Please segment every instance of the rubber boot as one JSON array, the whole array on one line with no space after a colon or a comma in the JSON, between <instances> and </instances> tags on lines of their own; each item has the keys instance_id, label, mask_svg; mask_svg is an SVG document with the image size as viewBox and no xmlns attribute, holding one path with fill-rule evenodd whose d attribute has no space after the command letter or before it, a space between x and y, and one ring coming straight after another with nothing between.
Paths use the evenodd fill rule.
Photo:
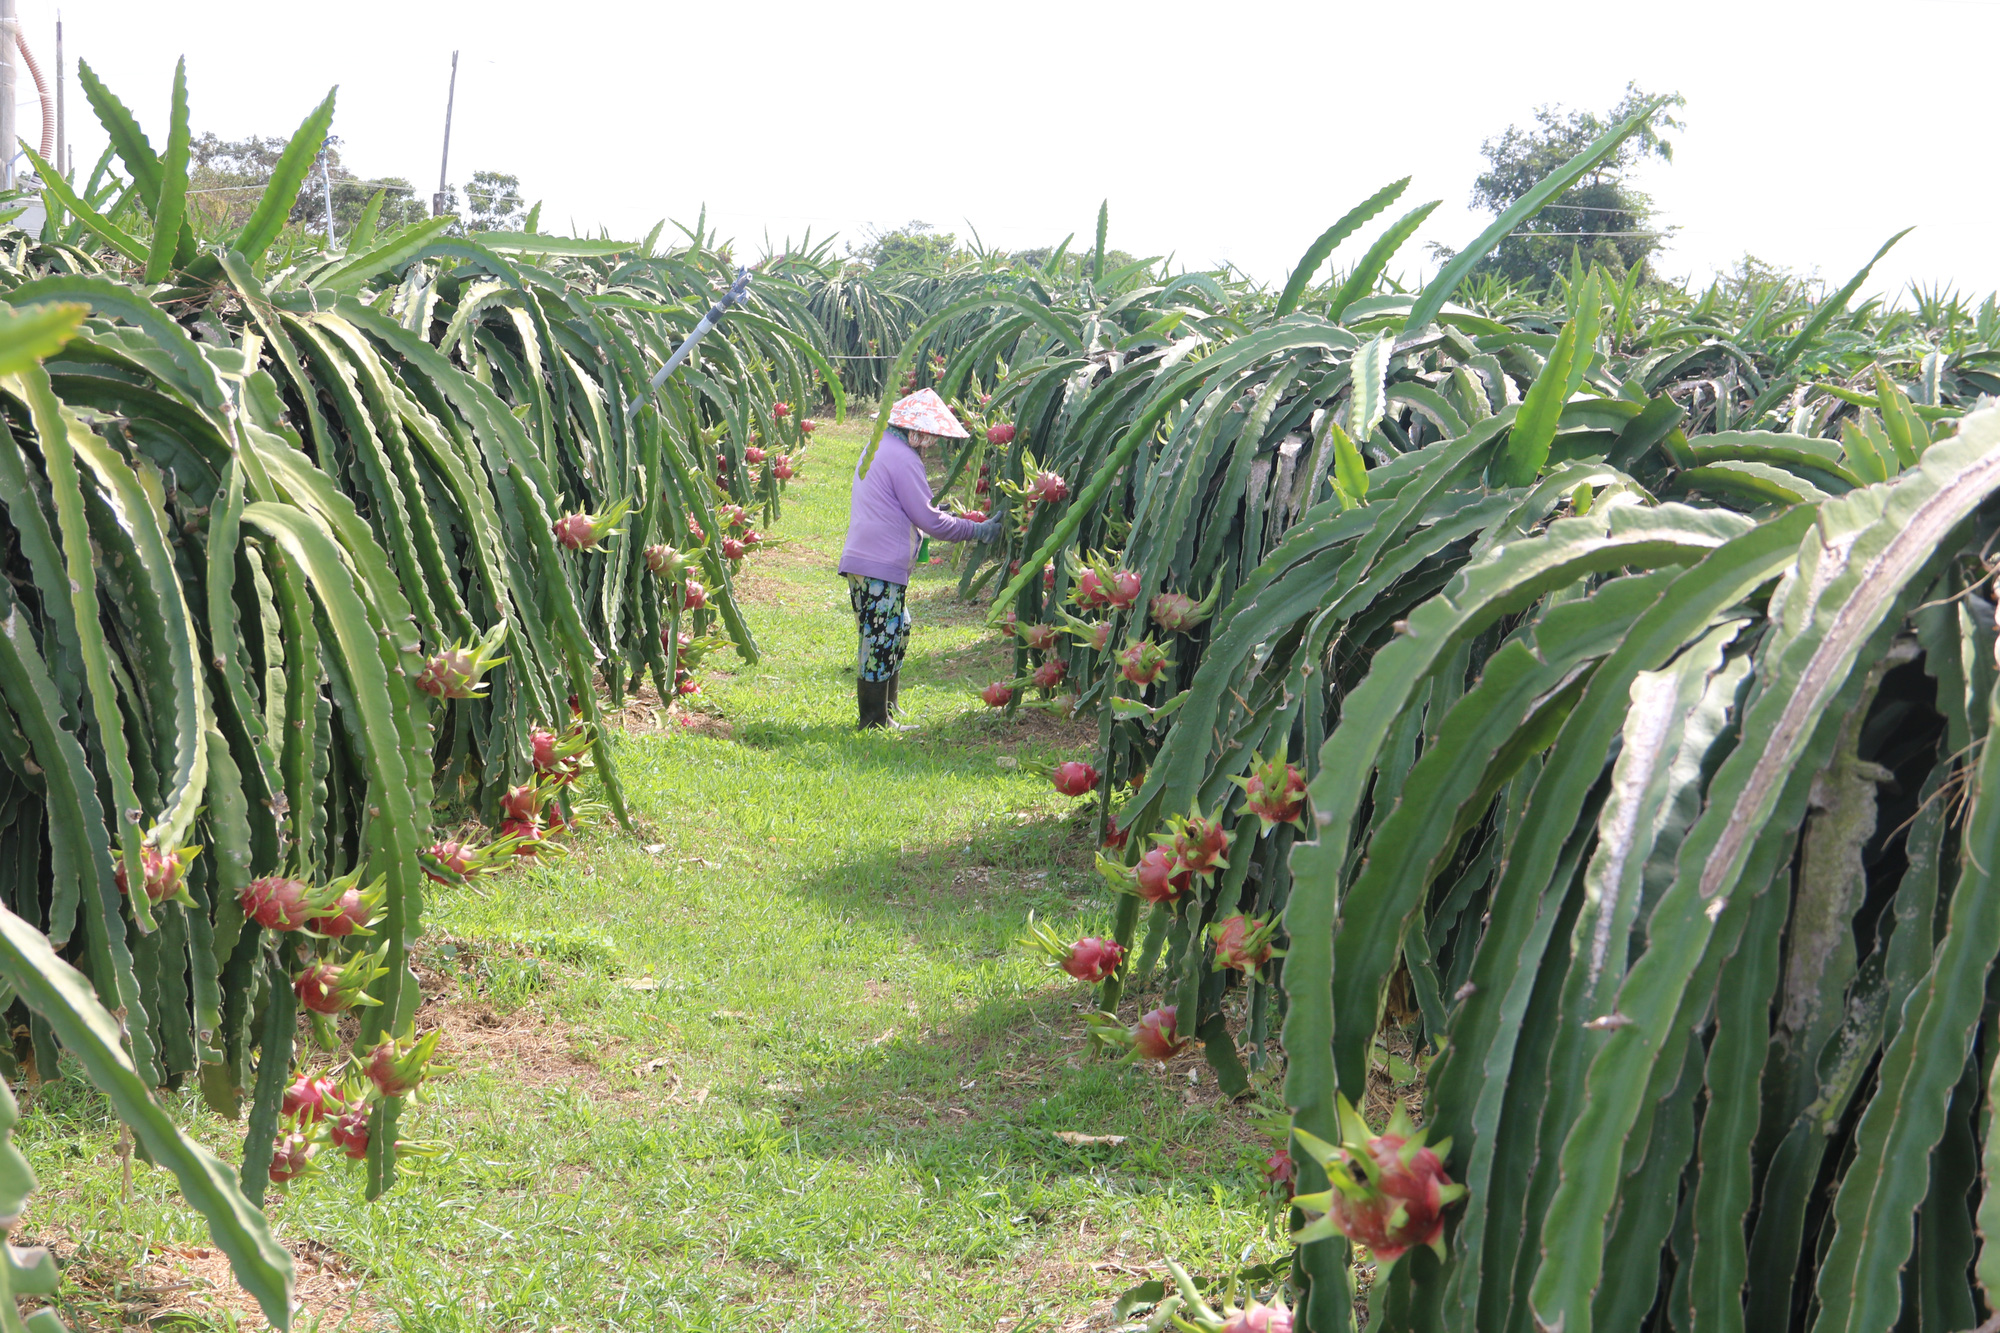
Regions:
<instances>
[{"instance_id":1,"label":"rubber boot","mask_svg":"<svg viewBox=\"0 0 2000 1333\"><path fill-rule=\"evenodd\" d=\"M887 708L887 696L888 682L884 680L872 681L861 679L857 681L858 729L864 730L888 727L889 723Z\"/></svg>"},{"instance_id":2,"label":"rubber boot","mask_svg":"<svg viewBox=\"0 0 2000 1333\"><path fill-rule=\"evenodd\" d=\"M886 704L889 726L895 729L905 731L917 729L915 725L898 721L901 711L898 705L898 689L900 672L889 676L886 682Z\"/></svg>"}]
</instances>

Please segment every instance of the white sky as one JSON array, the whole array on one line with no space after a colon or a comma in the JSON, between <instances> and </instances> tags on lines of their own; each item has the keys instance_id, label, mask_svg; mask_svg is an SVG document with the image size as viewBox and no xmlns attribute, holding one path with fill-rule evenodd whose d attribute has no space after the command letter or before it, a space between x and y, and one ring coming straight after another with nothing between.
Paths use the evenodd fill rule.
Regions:
<instances>
[{"instance_id":1,"label":"white sky","mask_svg":"<svg viewBox=\"0 0 2000 1333\"><path fill-rule=\"evenodd\" d=\"M1628 80L1688 97L1674 162L1642 177L1677 234L1664 266L1701 279L1745 253L1842 282L1895 230L1918 227L1875 271L1874 291L1943 282L1980 295L2000 287L2000 248L1992 244L2000 185L1977 151L1993 120L1981 68L2000 37L2000 0L1903 0L1881 3L1680 0L1675 6L1435 0L1422 6L1260 3L963 3L872 0L809 4L349 0L337 6L172 0L69 0L62 6L68 59L86 58L162 146L174 58L187 53L195 132L289 134L330 84L341 85L335 127L350 167L435 188L450 51L462 51L451 153L454 182L483 167L518 173L528 200L544 199L543 230L594 229L638 237L662 216L692 222L700 207L743 241L890 226L916 217L1008 249L1089 236L1100 200L1109 197L1112 245L1197 266L1230 260L1259 278L1278 282L1317 233L1359 199L1405 173L1416 178L1390 216L1431 198L1444 202L1390 270L1415 277L1428 239L1461 246L1488 220L1466 204L1481 141L1546 102L1608 110ZM71 76L67 117L79 164L93 160L104 141ZM53 68L54 4L18 0L26 33L45 69ZM24 70L21 134L36 139L39 114ZM1368 236L1335 253L1351 264Z\"/></svg>"}]
</instances>

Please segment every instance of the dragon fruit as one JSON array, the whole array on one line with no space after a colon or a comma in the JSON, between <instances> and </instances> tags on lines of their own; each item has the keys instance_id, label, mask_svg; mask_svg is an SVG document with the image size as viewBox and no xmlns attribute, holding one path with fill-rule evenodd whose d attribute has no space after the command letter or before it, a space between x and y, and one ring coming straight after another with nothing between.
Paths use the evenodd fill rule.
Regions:
<instances>
[{"instance_id":1,"label":"dragon fruit","mask_svg":"<svg viewBox=\"0 0 2000 1333\"><path fill-rule=\"evenodd\" d=\"M1138 895L1146 901L1153 903L1173 903L1186 892L1191 881L1191 872L1166 848L1156 846L1143 854L1132 872Z\"/></svg>"},{"instance_id":2,"label":"dragon fruit","mask_svg":"<svg viewBox=\"0 0 2000 1333\"><path fill-rule=\"evenodd\" d=\"M706 537L705 531L695 517L690 515L686 521L689 534L697 544L704 542Z\"/></svg>"},{"instance_id":3,"label":"dragon fruit","mask_svg":"<svg viewBox=\"0 0 2000 1333\"><path fill-rule=\"evenodd\" d=\"M1170 820L1168 834L1155 836L1164 845L1170 846L1178 859L1195 875L1207 879L1228 865L1226 857L1230 844L1230 835L1219 819L1205 817L1197 810L1192 814Z\"/></svg>"},{"instance_id":4,"label":"dragon fruit","mask_svg":"<svg viewBox=\"0 0 2000 1333\"><path fill-rule=\"evenodd\" d=\"M501 839L514 839L514 855L533 859L539 855L539 844L544 841L545 831L539 818L504 820L499 830Z\"/></svg>"},{"instance_id":5,"label":"dragon fruit","mask_svg":"<svg viewBox=\"0 0 2000 1333\"><path fill-rule=\"evenodd\" d=\"M369 1126L369 1111L363 1107L345 1112L332 1122L329 1128L329 1138L333 1145L343 1150L350 1160L362 1160L366 1157L370 1141Z\"/></svg>"},{"instance_id":6,"label":"dragon fruit","mask_svg":"<svg viewBox=\"0 0 2000 1333\"><path fill-rule=\"evenodd\" d=\"M1051 773L1051 779L1055 788L1060 794L1072 797L1090 794L1098 784L1100 773L1091 765L1081 761L1067 761L1056 766Z\"/></svg>"},{"instance_id":7,"label":"dragon fruit","mask_svg":"<svg viewBox=\"0 0 2000 1333\"><path fill-rule=\"evenodd\" d=\"M1046 562L1043 571L1044 591L1054 591L1056 575L1056 569L1053 562Z\"/></svg>"},{"instance_id":8,"label":"dragon fruit","mask_svg":"<svg viewBox=\"0 0 2000 1333\"><path fill-rule=\"evenodd\" d=\"M1031 677L1035 686L1046 691L1055 689L1063 680L1067 672L1068 664L1066 660L1061 658L1053 658L1039 665Z\"/></svg>"},{"instance_id":9,"label":"dragon fruit","mask_svg":"<svg viewBox=\"0 0 2000 1333\"><path fill-rule=\"evenodd\" d=\"M1149 612L1153 621L1168 633L1184 633L1192 630L1208 619L1213 609L1212 603L1199 603L1185 594L1174 592L1163 592L1154 597L1149 606Z\"/></svg>"},{"instance_id":10,"label":"dragon fruit","mask_svg":"<svg viewBox=\"0 0 2000 1333\"><path fill-rule=\"evenodd\" d=\"M306 1173L310 1168L318 1147L302 1130L295 1129L279 1137L273 1145L267 1176L273 1183L284 1184Z\"/></svg>"},{"instance_id":11,"label":"dragon fruit","mask_svg":"<svg viewBox=\"0 0 2000 1333\"><path fill-rule=\"evenodd\" d=\"M1142 687L1150 686L1154 682L1169 663L1166 653L1148 640L1140 640L1132 643L1118 653L1115 660L1121 673L1127 681Z\"/></svg>"},{"instance_id":12,"label":"dragon fruit","mask_svg":"<svg viewBox=\"0 0 2000 1333\"><path fill-rule=\"evenodd\" d=\"M380 955L358 953L341 964L322 959L311 964L294 979L294 991L300 1003L315 1013L334 1015L357 1006L381 1003L366 993L366 987L387 970L380 965Z\"/></svg>"},{"instance_id":13,"label":"dragon fruit","mask_svg":"<svg viewBox=\"0 0 2000 1333\"><path fill-rule=\"evenodd\" d=\"M1249 1306L1230 1313L1222 1325L1220 1333L1292 1333L1294 1326L1292 1312L1282 1306L1268 1306L1253 1298Z\"/></svg>"},{"instance_id":14,"label":"dragon fruit","mask_svg":"<svg viewBox=\"0 0 2000 1333\"><path fill-rule=\"evenodd\" d=\"M705 608L707 602L705 587L695 579L687 578L681 594L682 606L687 610L700 610Z\"/></svg>"},{"instance_id":15,"label":"dragon fruit","mask_svg":"<svg viewBox=\"0 0 2000 1333\"><path fill-rule=\"evenodd\" d=\"M749 548L744 541L734 537L725 537L721 544L721 551L724 558L732 562L740 561L748 552Z\"/></svg>"},{"instance_id":16,"label":"dragon fruit","mask_svg":"<svg viewBox=\"0 0 2000 1333\"><path fill-rule=\"evenodd\" d=\"M765 452L762 448L755 446L748 446L744 451L746 462L754 466L761 464L765 458Z\"/></svg>"},{"instance_id":17,"label":"dragon fruit","mask_svg":"<svg viewBox=\"0 0 2000 1333\"><path fill-rule=\"evenodd\" d=\"M241 892L239 900L245 914L267 929L289 931L304 929L311 920L332 910L346 888L359 881L356 875L327 888L317 889L303 881L283 876L266 876L254 880Z\"/></svg>"},{"instance_id":18,"label":"dragon fruit","mask_svg":"<svg viewBox=\"0 0 2000 1333\"><path fill-rule=\"evenodd\" d=\"M1025 493L1031 502L1055 504L1065 501L1070 496L1070 489L1065 479L1053 471L1041 470L1026 484Z\"/></svg>"},{"instance_id":19,"label":"dragon fruit","mask_svg":"<svg viewBox=\"0 0 2000 1333\"><path fill-rule=\"evenodd\" d=\"M531 729L530 738L533 767L538 776L550 778L563 785L572 784L582 773L581 755L591 746L591 735L586 727L574 727L561 738L545 726Z\"/></svg>"},{"instance_id":20,"label":"dragon fruit","mask_svg":"<svg viewBox=\"0 0 2000 1333\"><path fill-rule=\"evenodd\" d=\"M1288 1195L1292 1192L1296 1178L1296 1165L1288 1149L1279 1148L1266 1159L1263 1170L1267 1183L1275 1187L1283 1187Z\"/></svg>"},{"instance_id":21,"label":"dragon fruit","mask_svg":"<svg viewBox=\"0 0 2000 1333\"><path fill-rule=\"evenodd\" d=\"M789 404L783 401L773 402L772 412L774 419L782 421L790 415L792 410Z\"/></svg>"},{"instance_id":22,"label":"dragon fruit","mask_svg":"<svg viewBox=\"0 0 2000 1333\"><path fill-rule=\"evenodd\" d=\"M486 671L508 659L496 655L508 632L508 624L503 620L477 642L462 643L443 650L429 658L414 682L418 690L435 698L459 700L485 697L480 682Z\"/></svg>"},{"instance_id":23,"label":"dragon fruit","mask_svg":"<svg viewBox=\"0 0 2000 1333\"><path fill-rule=\"evenodd\" d=\"M1114 570L1104 595L1111 606L1121 610L1130 608L1137 602L1141 589L1141 581L1137 573L1129 570Z\"/></svg>"},{"instance_id":24,"label":"dragon fruit","mask_svg":"<svg viewBox=\"0 0 2000 1333\"><path fill-rule=\"evenodd\" d=\"M1304 808L1307 784L1300 769L1286 761L1286 755L1281 751L1278 755L1258 760L1248 775L1230 778L1246 793L1246 808L1260 819L1260 833L1267 833L1278 825L1288 823L1305 832Z\"/></svg>"},{"instance_id":25,"label":"dragon fruit","mask_svg":"<svg viewBox=\"0 0 2000 1333\"><path fill-rule=\"evenodd\" d=\"M164 852L150 842L141 845L141 861L144 891L149 901L158 903L172 899L188 899L185 883L185 870L202 849L194 845ZM126 865L120 860L114 870L114 880L120 893L130 895Z\"/></svg>"},{"instance_id":26,"label":"dragon fruit","mask_svg":"<svg viewBox=\"0 0 2000 1333\"><path fill-rule=\"evenodd\" d=\"M1163 1062L1172 1058L1186 1048L1190 1039L1182 1037L1177 1033L1177 1006L1166 1006L1147 1012L1129 1034L1134 1052L1139 1056Z\"/></svg>"},{"instance_id":27,"label":"dragon fruit","mask_svg":"<svg viewBox=\"0 0 2000 1333\"><path fill-rule=\"evenodd\" d=\"M1071 599L1082 608L1095 609L1110 606L1110 599L1104 581L1094 569L1086 566L1081 572L1071 592Z\"/></svg>"},{"instance_id":28,"label":"dragon fruit","mask_svg":"<svg viewBox=\"0 0 2000 1333\"><path fill-rule=\"evenodd\" d=\"M1293 1204L1316 1219L1293 1235L1299 1245L1340 1233L1372 1250L1380 1273L1413 1246L1426 1245L1443 1257L1443 1209L1464 1196L1464 1186L1450 1182L1441 1160L1450 1151L1449 1139L1431 1147L1400 1103L1383 1133L1376 1135L1344 1095L1338 1100L1343 1142L1335 1146L1294 1127L1294 1138L1326 1168L1331 1188L1317 1194L1295 1196Z\"/></svg>"},{"instance_id":29,"label":"dragon fruit","mask_svg":"<svg viewBox=\"0 0 2000 1333\"><path fill-rule=\"evenodd\" d=\"M799 430L805 435L809 436L817 430L819 423L813 418L801 418L798 424Z\"/></svg>"},{"instance_id":30,"label":"dragon fruit","mask_svg":"<svg viewBox=\"0 0 2000 1333\"><path fill-rule=\"evenodd\" d=\"M1116 822L1112 822L1108 827L1101 846L1106 850L1117 851L1122 850L1129 844L1130 830L1119 826Z\"/></svg>"},{"instance_id":31,"label":"dragon fruit","mask_svg":"<svg viewBox=\"0 0 2000 1333\"><path fill-rule=\"evenodd\" d=\"M314 1077L301 1073L282 1093L281 1115L298 1119L301 1123L315 1123L323 1117L338 1114L346 1104L335 1080L324 1076Z\"/></svg>"},{"instance_id":32,"label":"dragon fruit","mask_svg":"<svg viewBox=\"0 0 2000 1333\"><path fill-rule=\"evenodd\" d=\"M742 540L744 547L748 550L755 550L765 542L765 537L754 529L746 529L743 534Z\"/></svg>"},{"instance_id":33,"label":"dragon fruit","mask_svg":"<svg viewBox=\"0 0 2000 1333\"><path fill-rule=\"evenodd\" d=\"M599 549L603 540L619 531L617 524L631 507L629 499L621 499L602 515L595 515L580 511L563 515L551 525L557 542L570 551L583 551Z\"/></svg>"},{"instance_id":34,"label":"dragon fruit","mask_svg":"<svg viewBox=\"0 0 2000 1333\"><path fill-rule=\"evenodd\" d=\"M1013 700L1013 691L1005 682L995 681L983 689L980 696L986 705L993 708L1004 708Z\"/></svg>"},{"instance_id":35,"label":"dragon fruit","mask_svg":"<svg viewBox=\"0 0 2000 1333\"><path fill-rule=\"evenodd\" d=\"M416 1089L433 1071L430 1063L442 1033L434 1030L419 1038L412 1035L397 1039L386 1038L370 1051L362 1066L362 1072L379 1094L385 1097L403 1096Z\"/></svg>"},{"instance_id":36,"label":"dragon fruit","mask_svg":"<svg viewBox=\"0 0 2000 1333\"><path fill-rule=\"evenodd\" d=\"M1277 930L1277 922L1248 918L1239 913L1209 926L1209 933L1215 945L1215 969L1233 969L1252 976L1275 954L1272 942Z\"/></svg>"},{"instance_id":37,"label":"dragon fruit","mask_svg":"<svg viewBox=\"0 0 2000 1333\"><path fill-rule=\"evenodd\" d=\"M372 926L380 919L386 899L386 882L381 876L367 891L348 887L334 902L331 911L311 918L306 926L310 932L330 938L344 938L359 934L370 934Z\"/></svg>"},{"instance_id":38,"label":"dragon fruit","mask_svg":"<svg viewBox=\"0 0 2000 1333\"><path fill-rule=\"evenodd\" d=\"M532 784L521 784L509 788L500 802L500 810L504 820L527 820L537 818L553 793L553 788L546 788Z\"/></svg>"},{"instance_id":39,"label":"dragon fruit","mask_svg":"<svg viewBox=\"0 0 2000 1333\"><path fill-rule=\"evenodd\" d=\"M1016 430L1014 423L1002 422L995 424L988 429L986 435L989 444L1006 447L1014 441Z\"/></svg>"},{"instance_id":40,"label":"dragon fruit","mask_svg":"<svg viewBox=\"0 0 2000 1333\"><path fill-rule=\"evenodd\" d=\"M991 490L991 485L989 479L982 477L975 482L974 493L977 496L983 496L989 494Z\"/></svg>"},{"instance_id":41,"label":"dragon fruit","mask_svg":"<svg viewBox=\"0 0 2000 1333\"><path fill-rule=\"evenodd\" d=\"M740 528L747 527L750 521L748 511L741 505L730 503L718 507L717 516L730 528Z\"/></svg>"},{"instance_id":42,"label":"dragon fruit","mask_svg":"<svg viewBox=\"0 0 2000 1333\"><path fill-rule=\"evenodd\" d=\"M788 481L795 476L796 472L788 456L783 454L775 455L773 466L773 476L780 481Z\"/></svg>"},{"instance_id":43,"label":"dragon fruit","mask_svg":"<svg viewBox=\"0 0 2000 1333\"><path fill-rule=\"evenodd\" d=\"M999 623L1002 634L1011 636L1017 633L1019 621L1018 614L1015 609L1011 608L1004 613Z\"/></svg>"},{"instance_id":44,"label":"dragon fruit","mask_svg":"<svg viewBox=\"0 0 2000 1333\"><path fill-rule=\"evenodd\" d=\"M1072 944L1067 957L1058 964L1064 972L1077 979L1089 983L1100 982L1114 975L1122 962L1125 949L1114 941L1096 937L1085 937Z\"/></svg>"},{"instance_id":45,"label":"dragon fruit","mask_svg":"<svg viewBox=\"0 0 2000 1333\"><path fill-rule=\"evenodd\" d=\"M644 558L648 567L654 574L670 580L681 579L688 567L688 558L674 547L666 544L648 545L644 551Z\"/></svg>"},{"instance_id":46,"label":"dragon fruit","mask_svg":"<svg viewBox=\"0 0 2000 1333\"><path fill-rule=\"evenodd\" d=\"M1059 628L1054 624L1036 623L1021 626L1017 632L1022 643L1031 650L1045 652L1056 644Z\"/></svg>"}]
</instances>

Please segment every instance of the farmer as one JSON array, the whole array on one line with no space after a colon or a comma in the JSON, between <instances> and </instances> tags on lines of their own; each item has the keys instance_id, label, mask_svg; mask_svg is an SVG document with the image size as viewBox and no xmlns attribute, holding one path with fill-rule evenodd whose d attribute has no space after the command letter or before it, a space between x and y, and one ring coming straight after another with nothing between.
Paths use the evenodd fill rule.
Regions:
<instances>
[{"instance_id":1,"label":"farmer","mask_svg":"<svg viewBox=\"0 0 2000 1333\"><path fill-rule=\"evenodd\" d=\"M934 507L923 454L940 437L963 439L969 435L935 391L925 389L896 402L866 475L857 466L850 506L850 524L839 567L848 580L859 632L857 697L860 729L890 727L890 711L896 708L899 671L907 646L912 621L904 601L920 533L945 541L992 541L999 533L999 519L978 521L952 516Z\"/></svg>"}]
</instances>

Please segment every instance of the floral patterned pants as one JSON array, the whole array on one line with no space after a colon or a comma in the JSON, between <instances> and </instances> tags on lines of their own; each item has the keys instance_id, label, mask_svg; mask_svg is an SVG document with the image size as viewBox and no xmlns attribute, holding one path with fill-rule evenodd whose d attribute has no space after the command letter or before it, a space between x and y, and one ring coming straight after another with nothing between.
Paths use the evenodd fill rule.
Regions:
<instances>
[{"instance_id":1,"label":"floral patterned pants","mask_svg":"<svg viewBox=\"0 0 2000 1333\"><path fill-rule=\"evenodd\" d=\"M906 585L849 575L851 604L856 614L859 632L858 668L860 679L868 681L885 680L898 673L907 648L912 620L905 606Z\"/></svg>"}]
</instances>

